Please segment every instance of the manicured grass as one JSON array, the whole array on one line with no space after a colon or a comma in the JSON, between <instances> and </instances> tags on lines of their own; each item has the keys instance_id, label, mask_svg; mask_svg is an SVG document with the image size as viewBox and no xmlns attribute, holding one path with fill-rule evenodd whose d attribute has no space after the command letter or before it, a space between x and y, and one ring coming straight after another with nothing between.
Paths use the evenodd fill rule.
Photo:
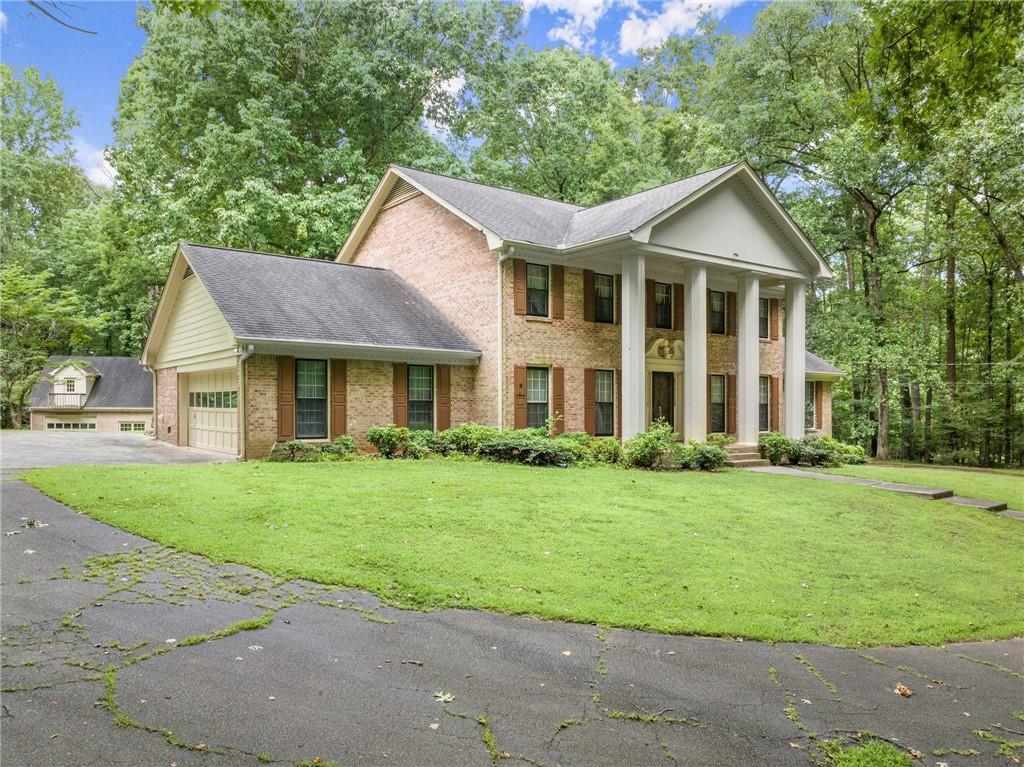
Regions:
<instances>
[{"instance_id":1,"label":"manicured grass","mask_svg":"<svg viewBox=\"0 0 1024 767\"><path fill-rule=\"evenodd\" d=\"M1024 510L1024 471L976 471L922 466L886 465L850 465L824 471L882 481L922 485L952 490L958 495L977 499L1006 502L1011 509Z\"/></svg>"},{"instance_id":2,"label":"manicured grass","mask_svg":"<svg viewBox=\"0 0 1024 767\"><path fill-rule=\"evenodd\" d=\"M943 642L956 639L1009 637L1024 634L1024 523L1000 515L853 486L736 471L717 474L640 472L609 468L549 469L480 462L371 460L345 463L65 467L29 472L28 481L53 497L100 520L167 545L220 560L249 564L274 575L365 588L396 605L422 608L457 606L668 632L857 645Z\"/></svg>"}]
</instances>

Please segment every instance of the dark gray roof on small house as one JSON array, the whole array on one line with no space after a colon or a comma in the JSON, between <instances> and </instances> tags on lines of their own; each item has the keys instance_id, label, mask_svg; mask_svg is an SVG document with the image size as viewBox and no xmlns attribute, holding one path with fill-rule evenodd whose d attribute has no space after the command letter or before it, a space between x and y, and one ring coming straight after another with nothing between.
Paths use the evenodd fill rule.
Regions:
<instances>
[{"instance_id":1,"label":"dark gray roof on small house","mask_svg":"<svg viewBox=\"0 0 1024 767\"><path fill-rule=\"evenodd\" d=\"M310 259L184 243L179 248L239 339L439 350L471 353L480 351L415 289L389 270Z\"/></svg>"},{"instance_id":2,"label":"dark gray roof on small house","mask_svg":"<svg viewBox=\"0 0 1024 767\"><path fill-rule=\"evenodd\" d=\"M634 231L695 192L736 167L739 163L733 163L645 191L588 208L396 165L396 170L503 239L555 248L574 247Z\"/></svg>"},{"instance_id":3,"label":"dark gray roof on small house","mask_svg":"<svg viewBox=\"0 0 1024 767\"><path fill-rule=\"evenodd\" d=\"M34 386L30 395L30 408L46 408L48 404L48 395L51 390L50 376L69 361L83 362L87 375L95 374L96 378L84 408L153 408L152 374L143 368L138 358L78 355L57 355L49 358L42 374L46 377Z\"/></svg>"},{"instance_id":4,"label":"dark gray roof on small house","mask_svg":"<svg viewBox=\"0 0 1024 767\"><path fill-rule=\"evenodd\" d=\"M805 351L805 374L839 376L844 375L844 371L836 367L809 351Z\"/></svg>"}]
</instances>

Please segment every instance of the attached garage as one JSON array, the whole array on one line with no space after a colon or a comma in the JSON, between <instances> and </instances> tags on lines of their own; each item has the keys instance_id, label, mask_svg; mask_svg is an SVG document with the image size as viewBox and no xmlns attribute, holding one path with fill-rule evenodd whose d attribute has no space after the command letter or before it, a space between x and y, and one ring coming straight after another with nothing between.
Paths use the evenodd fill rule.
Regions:
<instances>
[{"instance_id":1,"label":"attached garage","mask_svg":"<svg viewBox=\"0 0 1024 767\"><path fill-rule=\"evenodd\" d=\"M234 454L238 453L238 391L235 368L228 368L207 372L190 373L185 376L187 384L187 446Z\"/></svg>"}]
</instances>

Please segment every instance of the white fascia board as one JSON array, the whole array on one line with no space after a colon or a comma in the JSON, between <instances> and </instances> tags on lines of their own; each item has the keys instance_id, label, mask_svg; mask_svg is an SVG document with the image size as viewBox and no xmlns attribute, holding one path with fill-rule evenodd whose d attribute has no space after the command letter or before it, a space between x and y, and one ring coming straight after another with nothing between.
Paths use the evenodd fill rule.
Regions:
<instances>
[{"instance_id":1,"label":"white fascia board","mask_svg":"<svg viewBox=\"0 0 1024 767\"><path fill-rule=\"evenodd\" d=\"M638 250L654 255L666 256L679 258L682 262L703 262L710 266L723 267L733 271L748 271L755 272L765 277L773 277L781 279L807 279L807 274L794 270L767 266L763 264L747 261L734 257L728 257L688 250L672 248L660 245L638 245Z\"/></svg>"},{"instance_id":2,"label":"white fascia board","mask_svg":"<svg viewBox=\"0 0 1024 767\"><path fill-rule=\"evenodd\" d=\"M257 353L299 356L305 354L336 358L438 364L472 365L478 363L482 352L430 348L360 344L333 343L310 339L245 338L240 337L236 340L241 344L253 344Z\"/></svg>"},{"instance_id":3,"label":"white fascia board","mask_svg":"<svg viewBox=\"0 0 1024 767\"><path fill-rule=\"evenodd\" d=\"M843 377L846 373L830 373L805 371L805 380L812 381L833 381L838 380Z\"/></svg>"},{"instance_id":4,"label":"white fascia board","mask_svg":"<svg viewBox=\"0 0 1024 767\"><path fill-rule=\"evenodd\" d=\"M161 292L150 329L145 341L140 357L141 364L145 366L152 366L155 362L151 353L155 340L159 341L166 327L167 321L166 313L173 308L173 300L176 296L179 288L180 280L174 280L175 286L173 290L168 289L172 282L172 278L184 272L180 262L185 260L180 244L177 247Z\"/></svg>"}]
</instances>

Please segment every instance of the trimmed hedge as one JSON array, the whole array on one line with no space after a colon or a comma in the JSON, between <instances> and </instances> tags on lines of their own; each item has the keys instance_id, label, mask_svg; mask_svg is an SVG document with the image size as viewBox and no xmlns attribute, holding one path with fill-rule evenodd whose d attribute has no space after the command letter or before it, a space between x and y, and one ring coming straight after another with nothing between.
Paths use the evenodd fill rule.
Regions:
<instances>
[{"instance_id":1,"label":"trimmed hedge","mask_svg":"<svg viewBox=\"0 0 1024 767\"><path fill-rule=\"evenodd\" d=\"M864 448L858 445L849 445L829 437L807 437L798 440L773 432L760 436L758 444L760 455L774 465L782 464L783 458L790 465L798 465L832 467L847 464L866 464L867 458Z\"/></svg>"}]
</instances>

